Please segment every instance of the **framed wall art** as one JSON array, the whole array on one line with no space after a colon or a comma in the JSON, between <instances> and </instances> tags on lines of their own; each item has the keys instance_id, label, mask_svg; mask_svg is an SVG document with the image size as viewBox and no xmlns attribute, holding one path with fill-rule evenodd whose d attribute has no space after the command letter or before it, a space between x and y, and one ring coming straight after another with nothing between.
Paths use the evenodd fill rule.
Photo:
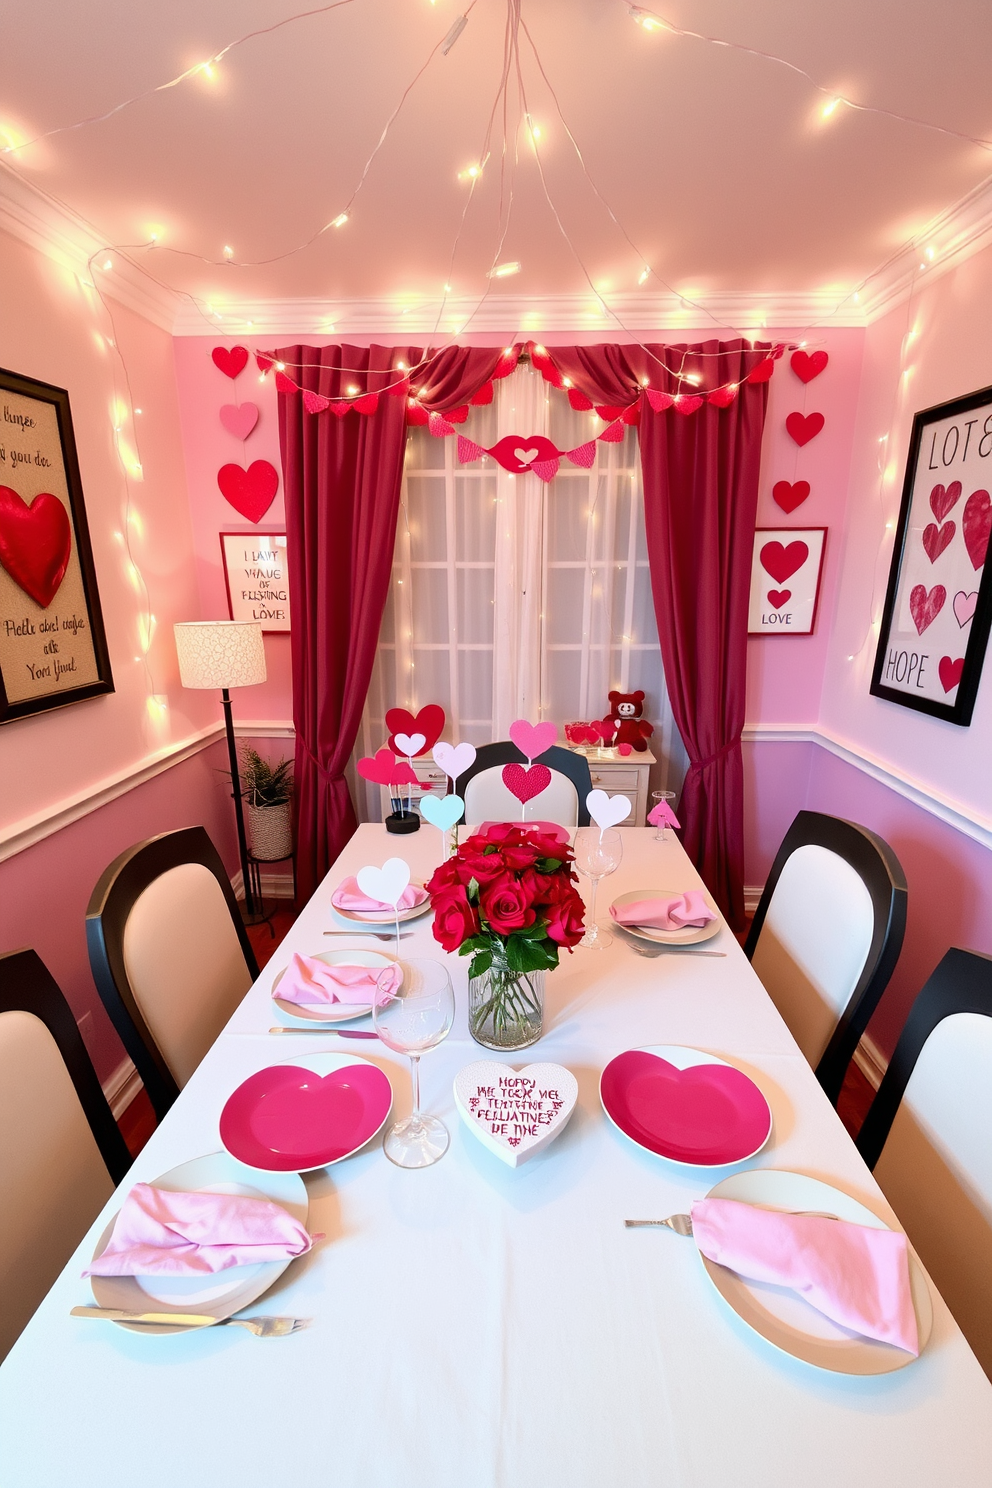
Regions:
<instances>
[{"instance_id":1,"label":"framed wall art","mask_svg":"<svg viewBox=\"0 0 992 1488\"><path fill-rule=\"evenodd\" d=\"M287 632L291 629L287 561L287 541L285 532L252 532L220 533L230 615L233 620L260 621L263 632Z\"/></svg>"},{"instance_id":2,"label":"framed wall art","mask_svg":"<svg viewBox=\"0 0 992 1488\"><path fill-rule=\"evenodd\" d=\"M753 550L748 630L750 634L805 635L812 633L815 623L826 534L826 527L797 529L756 528Z\"/></svg>"},{"instance_id":3,"label":"framed wall art","mask_svg":"<svg viewBox=\"0 0 992 1488\"><path fill-rule=\"evenodd\" d=\"M966 727L971 721L992 620L992 581L986 567L992 519L992 387L918 413L914 417L895 543L870 691L873 695Z\"/></svg>"},{"instance_id":4,"label":"framed wall art","mask_svg":"<svg viewBox=\"0 0 992 1488\"><path fill-rule=\"evenodd\" d=\"M92 556L67 391L0 369L0 724L114 691Z\"/></svg>"}]
</instances>

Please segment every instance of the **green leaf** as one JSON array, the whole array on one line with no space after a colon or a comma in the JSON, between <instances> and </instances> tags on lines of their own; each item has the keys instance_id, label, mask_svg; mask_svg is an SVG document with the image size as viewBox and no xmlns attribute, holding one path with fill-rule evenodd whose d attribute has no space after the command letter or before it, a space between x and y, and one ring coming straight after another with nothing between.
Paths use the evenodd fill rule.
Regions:
<instances>
[{"instance_id":1,"label":"green leaf","mask_svg":"<svg viewBox=\"0 0 992 1488\"><path fill-rule=\"evenodd\" d=\"M467 886L467 894L470 902L474 904L479 903L480 886L476 878L471 876Z\"/></svg>"},{"instance_id":2,"label":"green leaf","mask_svg":"<svg viewBox=\"0 0 992 1488\"><path fill-rule=\"evenodd\" d=\"M548 857L550 858L537 859L534 866L539 873L550 875L560 870L564 860Z\"/></svg>"},{"instance_id":3,"label":"green leaf","mask_svg":"<svg viewBox=\"0 0 992 1488\"><path fill-rule=\"evenodd\" d=\"M493 958L491 951L478 951L470 964L469 973L469 978L476 978L480 976L491 967Z\"/></svg>"}]
</instances>

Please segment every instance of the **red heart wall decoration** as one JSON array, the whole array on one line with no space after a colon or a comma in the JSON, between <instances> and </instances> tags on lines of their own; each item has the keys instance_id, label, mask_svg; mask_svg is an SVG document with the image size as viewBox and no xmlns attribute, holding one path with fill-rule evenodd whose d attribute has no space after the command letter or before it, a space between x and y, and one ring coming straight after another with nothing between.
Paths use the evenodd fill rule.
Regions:
<instances>
[{"instance_id":1,"label":"red heart wall decoration","mask_svg":"<svg viewBox=\"0 0 992 1488\"><path fill-rule=\"evenodd\" d=\"M219 414L223 427L235 437L244 440L252 433L259 416L259 410L256 404L249 402L238 405L225 405L221 407Z\"/></svg>"},{"instance_id":2,"label":"red heart wall decoration","mask_svg":"<svg viewBox=\"0 0 992 1488\"><path fill-rule=\"evenodd\" d=\"M783 583L803 566L809 556L808 544L800 540L793 541L786 546L776 540L764 544L760 550L759 559L762 567L779 583Z\"/></svg>"},{"instance_id":3,"label":"red heart wall decoration","mask_svg":"<svg viewBox=\"0 0 992 1488\"><path fill-rule=\"evenodd\" d=\"M528 769L517 762L503 766L502 780L513 795L523 804L538 795L550 785L552 776L551 771L545 764L532 764Z\"/></svg>"},{"instance_id":4,"label":"red heart wall decoration","mask_svg":"<svg viewBox=\"0 0 992 1488\"><path fill-rule=\"evenodd\" d=\"M918 584L912 588L909 602L911 614L920 636L933 621L944 605L946 598L946 590L943 585L937 585L928 593L924 585Z\"/></svg>"},{"instance_id":5,"label":"red heart wall decoration","mask_svg":"<svg viewBox=\"0 0 992 1488\"><path fill-rule=\"evenodd\" d=\"M945 656L940 659L938 667L938 674L943 690L947 693L954 689L960 682L964 665L964 658L955 659Z\"/></svg>"},{"instance_id":6,"label":"red heart wall decoration","mask_svg":"<svg viewBox=\"0 0 992 1488\"><path fill-rule=\"evenodd\" d=\"M224 465L218 473L217 482L223 496L243 517L256 524L272 504L278 488L278 473L269 461L257 460L251 464L247 470L233 463Z\"/></svg>"},{"instance_id":7,"label":"red heart wall decoration","mask_svg":"<svg viewBox=\"0 0 992 1488\"><path fill-rule=\"evenodd\" d=\"M421 708L415 718L408 710L396 707L387 710L385 717L386 726L390 730L389 745L391 749L395 748L395 734L400 733L411 736L418 733L424 737L425 742L417 757L430 751L441 735L445 722L444 708L436 704L428 704Z\"/></svg>"},{"instance_id":8,"label":"red heart wall decoration","mask_svg":"<svg viewBox=\"0 0 992 1488\"><path fill-rule=\"evenodd\" d=\"M801 447L808 443L820 433L826 422L822 413L815 412L805 416L797 411L789 414L786 420L786 428L793 440Z\"/></svg>"},{"instance_id":9,"label":"red heart wall decoration","mask_svg":"<svg viewBox=\"0 0 992 1488\"><path fill-rule=\"evenodd\" d=\"M987 490L977 490L969 497L964 509L962 521L964 540L973 567L976 571L983 566L986 559L992 525L992 500Z\"/></svg>"},{"instance_id":10,"label":"red heart wall decoration","mask_svg":"<svg viewBox=\"0 0 992 1488\"><path fill-rule=\"evenodd\" d=\"M922 544L932 564L940 555L952 540L956 530L954 521L949 521L938 528L934 523L928 524L922 535Z\"/></svg>"},{"instance_id":11,"label":"red heart wall decoration","mask_svg":"<svg viewBox=\"0 0 992 1488\"><path fill-rule=\"evenodd\" d=\"M929 498L931 509L938 523L942 522L946 516L956 503L961 494L962 486L960 481L955 481L946 488L942 484L938 484L933 487Z\"/></svg>"},{"instance_id":12,"label":"red heart wall decoration","mask_svg":"<svg viewBox=\"0 0 992 1488\"><path fill-rule=\"evenodd\" d=\"M0 485L0 563L24 592L43 608L48 607L62 583L71 555L71 528L67 512L61 501L50 493L40 493L28 504L11 488Z\"/></svg>"},{"instance_id":13,"label":"red heart wall decoration","mask_svg":"<svg viewBox=\"0 0 992 1488\"><path fill-rule=\"evenodd\" d=\"M800 349L793 353L790 364L794 372L805 385L817 377L827 366L829 358L827 351L819 350L809 354L804 350Z\"/></svg>"},{"instance_id":14,"label":"red heart wall decoration","mask_svg":"<svg viewBox=\"0 0 992 1488\"><path fill-rule=\"evenodd\" d=\"M780 508L787 513L791 513L809 497L811 488L808 482L800 481L793 483L784 480L775 483L772 492L773 499Z\"/></svg>"},{"instance_id":15,"label":"red heart wall decoration","mask_svg":"<svg viewBox=\"0 0 992 1488\"><path fill-rule=\"evenodd\" d=\"M791 591L787 589L781 590L769 590L767 596L768 600L776 610L780 609L791 597Z\"/></svg>"},{"instance_id":16,"label":"red heart wall decoration","mask_svg":"<svg viewBox=\"0 0 992 1488\"><path fill-rule=\"evenodd\" d=\"M217 368L230 378L235 380L247 364L249 354L246 348L242 346L237 346L230 348L220 346L214 348L212 352L212 359Z\"/></svg>"}]
</instances>

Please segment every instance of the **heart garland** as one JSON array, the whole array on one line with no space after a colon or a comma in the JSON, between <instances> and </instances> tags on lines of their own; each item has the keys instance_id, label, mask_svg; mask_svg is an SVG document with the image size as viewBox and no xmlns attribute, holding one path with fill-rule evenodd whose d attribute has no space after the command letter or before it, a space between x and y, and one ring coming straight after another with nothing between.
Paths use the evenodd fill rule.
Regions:
<instances>
[{"instance_id":1,"label":"heart garland","mask_svg":"<svg viewBox=\"0 0 992 1488\"><path fill-rule=\"evenodd\" d=\"M548 482L557 474L562 458L567 458L572 464L589 469L595 461L595 441L590 441L570 451L561 451L545 436L532 436L526 439L511 435L505 437L492 447L486 448L459 434L457 448L458 458L461 463L470 463L490 454L501 467L514 474L534 473L541 481Z\"/></svg>"}]
</instances>

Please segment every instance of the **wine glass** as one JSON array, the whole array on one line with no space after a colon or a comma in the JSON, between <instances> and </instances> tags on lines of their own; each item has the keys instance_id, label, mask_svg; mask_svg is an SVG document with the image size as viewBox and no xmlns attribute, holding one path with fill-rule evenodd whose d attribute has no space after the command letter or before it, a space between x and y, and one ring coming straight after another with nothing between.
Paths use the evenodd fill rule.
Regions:
<instances>
[{"instance_id":1,"label":"wine glass","mask_svg":"<svg viewBox=\"0 0 992 1488\"><path fill-rule=\"evenodd\" d=\"M410 1117L391 1126L386 1134L383 1145L386 1156L399 1167L420 1168L433 1164L446 1152L450 1140L447 1128L438 1118L420 1112L419 1061L422 1053L439 1045L450 1031L454 1016L454 994L446 965L433 959L403 959L403 982L393 990L378 992L373 1009L373 1025L380 1039L390 1048L410 1058L414 1107Z\"/></svg>"},{"instance_id":2,"label":"wine glass","mask_svg":"<svg viewBox=\"0 0 992 1488\"><path fill-rule=\"evenodd\" d=\"M653 812L663 801L671 807L676 797L676 792L668 790L654 790L651 794L654 803ZM663 820L656 825L655 840L666 841L671 835L670 829Z\"/></svg>"},{"instance_id":3,"label":"wine glass","mask_svg":"<svg viewBox=\"0 0 992 1488\"><path fill-rule=\"evenodd\" d=\"M601 950L612 943L613 937L609 932L601 931L596 920L596 901L598 884L601 878L610 874L618 868L622 859L622 840L620 832L615 829L603 830L594 826L580 828L576 833L574 844L575 866L579 872L590 879L592 888L590 907L585 933L579 945Z\"/></svg>"}]
</instances>

